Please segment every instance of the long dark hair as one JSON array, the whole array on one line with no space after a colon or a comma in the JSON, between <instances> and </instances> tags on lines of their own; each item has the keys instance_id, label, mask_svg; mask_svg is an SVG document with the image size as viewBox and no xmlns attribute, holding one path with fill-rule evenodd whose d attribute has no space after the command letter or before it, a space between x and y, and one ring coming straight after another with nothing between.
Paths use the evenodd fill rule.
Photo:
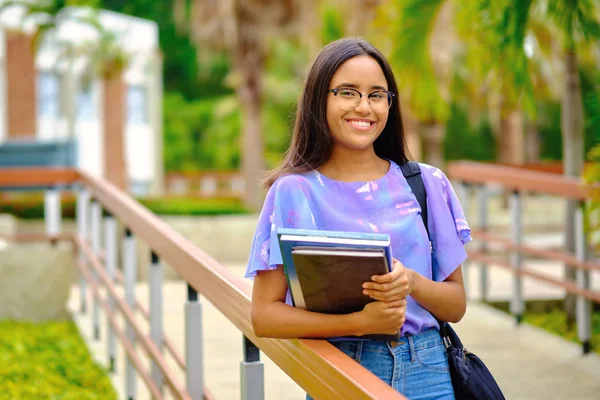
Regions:
<instances>
[{"instance_id":1,"label":"long dark hair","mask_svg":"<svg viewBox=\"0 0 600 400\"><path fill-rule=\"evenodd\" d=\"M344 38L331 43L324 48L314 62L307 76L302 94L298 104L295 122L291 144L285 154L283 162L266 176L263 185L267 189L281 176L294 173L302 173L317 169L327 161L331 154L332 143L326 116L327 98L330 81L337 70L344 62L353 57L363 55L371 56L381 67L388 85L388 90L397 94L390 109L386 125L379 137L374 141L374 150L379 157L393 160L399 165L409 160L408 150L406 145L403 122L398 95L397 85L390 65L381 53L367 41L359 39Z\"/></svg>"}]
</instances>

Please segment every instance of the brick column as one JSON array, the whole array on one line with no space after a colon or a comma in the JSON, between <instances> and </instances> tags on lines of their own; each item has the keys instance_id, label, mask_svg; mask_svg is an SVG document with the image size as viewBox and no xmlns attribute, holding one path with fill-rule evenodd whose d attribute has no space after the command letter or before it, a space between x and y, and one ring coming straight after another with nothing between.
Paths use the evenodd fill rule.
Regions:
<instances>
[{"instance_id":1,"label":"brick column","mask_svg":"<svg viewBox=\"0 0 600 400\"><path fill-rule=\"evenodd\" d=\"M37 130L35 54L32 44L32 36L21 32L6 31L6 76L7 90L6 94L7 102L7 138L34 138Z\"/></svg>"},{"instance_id":2,"label":"brick column","mask_svg":"<svg viewBox=\"0 0 600 400\"><path fill-rule=\"evenodd\" d=\"M103 128L104 154L105 178L123 190L128 190L128 183L125 159L125 84L120 73L116 73L102 80L104 88L103 105Z\"/></svg>"}]
</instances>

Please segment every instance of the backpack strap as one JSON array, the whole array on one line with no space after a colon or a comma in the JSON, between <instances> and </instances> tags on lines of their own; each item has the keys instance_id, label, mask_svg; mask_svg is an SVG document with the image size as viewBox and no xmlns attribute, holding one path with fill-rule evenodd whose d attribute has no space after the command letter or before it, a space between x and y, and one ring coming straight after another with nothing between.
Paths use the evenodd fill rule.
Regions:
<instances>
[{"instance_id":1,"label":"backpack strap","mask_svg":"<svg viewBox=\"0 0 600 400\"><path fill-rule=\"evenodd\" d=\"M421 208L421 216L429 239L430 249L432 245L428 227L428 221L427 196L419 164L413 160L400 165L401 170L418 202ZM440 320L434 316L439 325L442 339L447 350L452 344L450 333L445 322Z\"/></svg>"},{"instance_id":2,"label":"backpack strap","mask_svg":"<svg viewBox=\"0 0 600 400\"><path fill-rule=\"evenodd\" d=\"M413 193L416 197L421 208L421 216L431 244L431 240L428 227L428 220L427 197L425 188L418 162L413 161L409 161L399 166L403 174L412 190Z\"/></svg>"}]
</instances>

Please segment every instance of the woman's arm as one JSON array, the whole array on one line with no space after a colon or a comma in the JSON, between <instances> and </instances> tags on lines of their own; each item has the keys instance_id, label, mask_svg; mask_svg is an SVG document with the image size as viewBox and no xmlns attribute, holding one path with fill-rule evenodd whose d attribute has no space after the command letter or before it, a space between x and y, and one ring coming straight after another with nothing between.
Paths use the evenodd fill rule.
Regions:
<instances>
[{"instance_id":1,"label":"woman's arm","mask_svg":"<svg viewBox=\"0 0 600 400\"><path fill-rule=\"evenodd\" d=\"M394 260L394 270L387 274L373 277L373 281L363 283L364 294L378 301L394 301L409 295L422 306L439 319L446 322L460 322L466 311L466 298L461 265L443 282L436 282L421 275L417 272L406 268L398 260Z\"/></svg>"},{"instance_id":2,"label":"woman's arm","mask_svg":"<svg viewBox=\"0 0 600 400\"><path fill-rule=\"evenodd\" d=\"M323 338L343 336L359 336L372 333L395 333L399 331L405 319L406 301L402 300L387 302L373 302L368 304L363 311L342 315L334 315L311 312L287 305L285 301L287 289L287 282L281 265L276 270L259 272L254 280L251 309L251 316L255 334L260 337L289 338Z\"/></svg>"},{"instance_id":3,"label":"woman's arm","mask_svg":"<svg viewBox=\"0 0 600 400\"><path fill-rule=\"evenodd\" d=\"M461 265L443 282L436 282L427 278L412 270L408 270L412 281L413 281L411 295L413 299L439 319L445 322L450 322L457 323L462 319L466 311L466 298Z\"/></svg>"}]
</instances>

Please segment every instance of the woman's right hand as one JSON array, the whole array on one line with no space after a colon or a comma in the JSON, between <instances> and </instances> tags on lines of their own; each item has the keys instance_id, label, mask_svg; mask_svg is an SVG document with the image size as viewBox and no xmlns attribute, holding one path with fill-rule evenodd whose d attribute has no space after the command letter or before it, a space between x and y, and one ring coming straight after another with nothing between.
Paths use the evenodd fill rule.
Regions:
<instances>
[{"instance_id":1,"label":"woman's right hand","mask_svg":"<svg viewBox=\"0 0 600 400\"><path fill-rule=\"evenodd\" d=\"M358 313L362 320L363 334L394 334L399 332L406 319L405 315L407 303L405 298L390 302L374 301L369 303Z\"/></svg>"}]
</instances>

